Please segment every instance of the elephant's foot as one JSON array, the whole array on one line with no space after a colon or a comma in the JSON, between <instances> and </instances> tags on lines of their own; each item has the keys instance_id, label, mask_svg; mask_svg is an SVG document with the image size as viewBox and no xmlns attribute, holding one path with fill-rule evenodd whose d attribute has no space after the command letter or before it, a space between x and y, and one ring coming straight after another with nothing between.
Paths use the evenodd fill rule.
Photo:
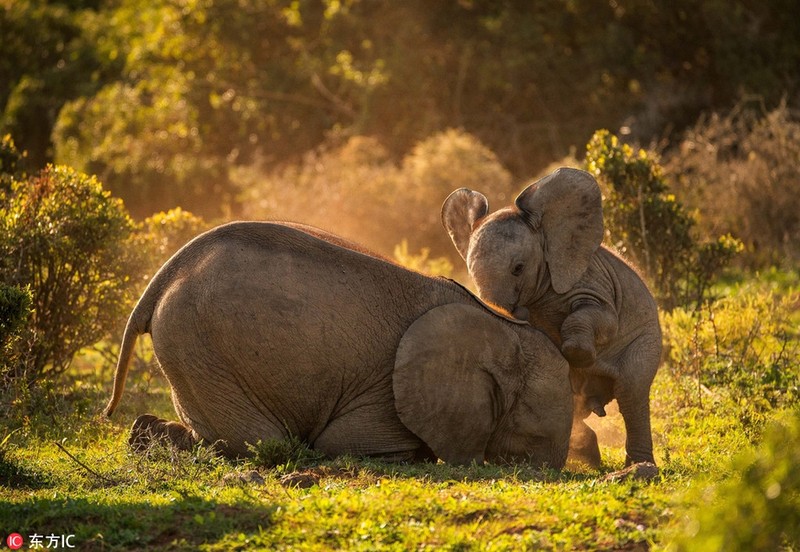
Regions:
<instances>
[{"instance_id":1,"label":"elephant's foot","mask_svg":"<svg viewBox=\"0 0 800 552\"><path fill-rule=\"evenodd\" d=\"M625 468L639 464L655 464L654 455L653 457L652 450L649 452L637 454L631 453L630 451L626 451Z\"/></svg>"},{"instance_id":2,"label":"elephant's foot","mask_svg":"<svg viewBox=\"0 0 800 552\"><path fill-rule=\"evenodd\" d=\"M613 390L613 380L607 377L591 374L584 370L570 370L571 381L576 397L574 413L575 418L584 419L593 413L600 417L606 416L605 406L614 399ZM598 360L593 366L593 368L603 362Z\"/></svg>"},{"instance_id":3,"label":"elephant's foot","mask_svg":"<svg viewBox=\"0 0 800 552\"><path fill-rule=\"evenodd\" d=\"M596 360L596 350L593 344L588 343L584 340L580 340L575 338L569 338L563 341L561 349L564 356L572 368L586 368L594 364Z\"/></svg>"},{"instance_id":4,"label":"elephant's foot","mask_svg":"<svg viewBox=\"0 0 800 552\"><path fill-rule=\"evenodd\" d=\"M658 476L659 470L657 466L651 462L641 462L639 463L633 464L623 469L611 473L605 476L604 480L609 481L620 481L628 479L643 480L651 480Z\"/></svg>"},{"instance_id":5,"label":"elephant's foot","mask_svg":"<svg viewBox=\"0 0 800 552\"><path fill-rule=\"evenodd\" d=\"M128 442L134 452L144 452L154 443L162 443L169 444L180 450L190 450L198 443L198 439L194 436L191 430L179 423L158 418L150 414L138 416L132 425Z\"/></svg>"}]
</instances>

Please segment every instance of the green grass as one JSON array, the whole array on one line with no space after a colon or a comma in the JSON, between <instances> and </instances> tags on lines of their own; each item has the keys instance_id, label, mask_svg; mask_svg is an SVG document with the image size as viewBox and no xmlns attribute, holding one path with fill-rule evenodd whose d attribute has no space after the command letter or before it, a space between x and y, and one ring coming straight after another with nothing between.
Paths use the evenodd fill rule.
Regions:
<instances>
[{"instance_id":1,"label":"green grass","mask_svg":"<svg viewBox=\"0 0 800 552\"><path fill-rule=\"evenodd\" d=\"M20 427L7 440L0 463L0 527L5 533L74 534L82 550L189 549L221 550L268 549L417 549L425 546L458 550L557 549L638 549L665 544L684 507L680 498L698 477L723 478L731 452L749 446L744 430L731 427L731 420L708 409L686 408L670 412L671 377L660 375L654 389L656 452L663 470L654 482L606 482L604 476L623 464L617 436L603 451L609 462L601 471L544 472L525 466L394 465L354 458L321 461L310 456L268 469L254 461L234 462L218 458L201 447L187 454L157 447L140 456L128 452L125 442L128 425L140 408L166 416L170 410L167 390L151 381L147 389L133 384L113 421L99 415L106 396L99 386L80 379L60 393L50 390L47 397L27 398L35 406L49 401L51 409L15 412L6 419ZM291 471L308 473L317 483L309 488L282 486L281 477ZM621 421L612 415L603 436L618 433ZM264 482L248 482L238 475L257 469Z\"/></svg>"},{"instance_id":2,"label":"green grass","mask_svg":"<svg viewBox=\"0 0 800 552\"><path fill-rule=\"evenodd\" d=\"M701 385L689 369L668 363L661 369L652 388L653 432L660 474L654 481L606 481L605 476L623 466L624 427L618 414L589 420L599 431L605 465L599 470L541 471L526 465L456 467L443 464L396 465L355 458L324 460L293 443L283 448L266 442L256 446L254 459L235 462L217 457L205 447L182 453L158 446L139 456L128 451L126 441L129 425L138 414L148 412L175 419L163 379L140 367L133 370L122 406L111 421L100 415L111 389L107 363L92 355L83 357L61 384L4 396L0 407L0 539L10 533L71 535L79 550L332 550L409 550L427 548L453 550L631 550L688 549L699 524L713 518L714 497L742 494L734 485L739 478L734 456L757 457L757 444L766 426L787 407L768 410L739 390ZM760 477L774 494L775 484L767 466ZM786 504L800 504L796 489L783 489L789 493ZM286 475L311 484L306 487L286 484ZM783 549L798 549L791 541Z\"/></svg>"}]
</instances>

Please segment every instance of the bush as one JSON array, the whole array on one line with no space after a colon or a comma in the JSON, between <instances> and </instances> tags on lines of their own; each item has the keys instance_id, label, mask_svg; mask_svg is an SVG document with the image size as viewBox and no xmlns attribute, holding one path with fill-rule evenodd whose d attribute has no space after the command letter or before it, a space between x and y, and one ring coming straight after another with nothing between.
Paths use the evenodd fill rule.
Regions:
<instances>
[{"instance_id":1,"label":"bush","mask_svg":"<svg viewBox=\"0 0 800 552\"><path fill-rule=\"evenodd\" d=\"M435 254L457 258L454 248L441 223L441 207L448 195L457 188L465 187L485 193L492 209L508 205L513 198L512 177L500 163L496 155L473 136L460 130L451 129L432 136L416 144L402 161L400 186L396 193L403 200L395 206L401 216L397 217L405 236L413 236L419 243L430 247Z\"/></svg>"},{"instance_id":2,"label":"bush","mask_svg":"<svg viewBox=\"0 0 800 552\"><path fill-rule=\"evenodd\" d=\"M698 306L703 302L713 280L742 246L739 241L727 234L707 244L701 244L692 232L695 220L670 191L661 167L654 156L641 149L636 152L629 145L620 143L617 137L605 130L595 132L587 146L586 169L597 177L604 192L604 213L607 238L614 247L634 261L652 281L657 296L665 307L693 303Z\"/></svg>"},{"instance_id":3,"label":"bush","mask_svg":"<svg viewBox=\"0 0 800 552\"><path fill-rule=\"evenodd\" d=\"M329 146L308 154L301 163L264 176L257 169L239 173L238 179L241 189L252 189L251 195L243 200L245 217L250 218L288 219L323 227L391 257L399 236L413 236L414 246L428 247L432 256L458 257L441 225L440 212L442 203L455 188L466 186L483 191L494 202L507 203L511 197L511 178L492 153L474 137L462 131L447 130L418 143L399 165L394 163L383 146L374 138L357 136L338 146Z\"/></svg>"},{"instance_id":4,"label":"bush","mask_svg":"<svg viewBox=\"0 0 800 552\"><path fill-rule=\"evenodd\" d=\"M62 166L48 166L34 177L14 181L7 201L0 211L0 282L12 286L29 286L32 298L32 312L28 326L29 351L24 364L13 373L24 374L29 383L65 370L78 350L94 343L119 326L130 300L129 258L126 246L134 227L120 200L112 198L96 179Z\"/></svg>"},{"instance_id":5,"label":"bush","mask_svg":"<svg viewBox=\"0 0 800 552\"><path fill-rule=\"evenodd\" d=\"M800 341L793 318L800 296L796 293L779 294L771 290L749 286L730 293L698 310L677 309L662 315L662 325L669 367L674 375L692 377L697 382L696 395L682 397L685 403L702 403L703 389L729 394L742 408L744 422L758 422L775 409L793 406L800 402Z\"/></svg>"},{"instance_id":6,"label":"bush","mask_svg":"<svg viewBox=\"0 0 800 552\"><path fill-rule=\"evenodd\" d=\"M393 218L391 191L396 190L397 168L389 159L386 151L374 138L354 137L342 145L324 147L306 154L301 162L266 174L256 165L238 172L235 177L241 189L250 190L242 200L244 218L286 220L310 224L329 230L380 251L387 252L396 241L386 239L385 218Z\"/></svg>"},{"instance_id":7,"label":"bush","mask_svg":"<svg viewBox=\"0 0 800 552\"><path fill-rule=\"evenodd\" d=\"M676 188L691 208L699 212L698 222L702 232L709 235L717 233L735 233L744 243L746 252L740 259L751 267L761 267L775 264L793 266L800 258L800 127L800 117L783 103L768 113L760 103L755 106L742 104L727 114L714 114L701 118L694 127L686 132L679 146L669 157L666 166L676 177Z\"/></svg>"},{"instance_id":8,"label":"bush","mask_svg":"<svg viewBox=\"0 0 800 552\"><path fill-rule=\"evenodd\" d=\"M782 420L772 424L764 434L763 442L757 450L741 454L733 461L733 476L704 492L701 498L701 504L689 519L673 550L723 551L790 550L800 548L800 472L797 468L800 463L800 413L794 411Z\"/></svg>"},{"instance_id":9,"label":"bush","mask_svg":"<svg viewBox=\"0 0 800 552\"><path fill-rule=\"evenodd\" d=\"M24 325L30 315L31 307L31 295L29 289L21 289L15 286L9 286L0 282L0 346L5 346Z\"/></svg>"}]
</instances>

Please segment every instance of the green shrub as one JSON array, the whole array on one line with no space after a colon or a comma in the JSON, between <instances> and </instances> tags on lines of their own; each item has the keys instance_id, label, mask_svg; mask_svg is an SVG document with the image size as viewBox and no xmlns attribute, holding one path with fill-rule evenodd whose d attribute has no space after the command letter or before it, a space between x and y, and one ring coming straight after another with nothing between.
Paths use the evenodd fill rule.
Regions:
<instances>
[{"instance_id":1,"label":"green shrub","mask_svg":"<svg viewBox=\"0 0 800 552\"><path fill-rule=\"evenodd\" d=\"M795 293L779 294L771 290L749 286L705 305L704 309L694 310L678 308L661 316L669 367L675 375L693 377L698 383L695 396L682 397L685 402L701 403L705 389L728 394L741 406L743 423L758 422L774 409L796 405L800 399L800 341L793 316L800 296Z\"/></svg>"},{"instance_id":2,"label":"green shrub","mask_svg":"<svg viewBox=\"0 0 800 552\"><path fill-rule=\"evenodd\" d=\"M634 261L652 281L656 294L666 308L693 302L697 307L705 300L709 287L720 271L741 248L740 242L727 234L707 244L701 244L693 234L695 220L670 191L661 166L655 157L643 150L634 151L629 145L621 143L616 136L604 130L595 133L587 145L586 169L597 177L604 191L604 210L607 238L614 247Z\"/></svg>"},{"instance_id":3,"label":"green shrub","mask_svg":"<svg viewBox=\"0 0 800 552\"><path fill-rule=\"evenodd\" d=\"M763 440L758 449L740 454L733 462L733 476L704 491L700 498L700 504L690 517L676 543L672 546L672 550L713 552L718 551L789 550L800 548L800 472L797 468L800 463L800 412L794 411L782 420L771 425L765 432Z\"/></svg>"},{"instance_id":4,"label":"green shrub","mask_svg":"<svg viewBox=\"0 0 800 552\"><path fill-rule=\"evenodd\" d=\"M31 294L29 289L25 289L0 283L0 345L5 346L26 322L30 314L31 308Z\"/></svg>"},{"instance_id":5,"label":"green shrub","mask_svg":"<svg viewBox=\"0 0 800 552\"><path fill-rule=\"evenodd\" d=\"M31 178L14 181L7 202L0 210L0 283L13 286L29 286L32 297L32 312L28 326L30 347L22 370L30 384L47 375L63 372L80 348L93 344L118 327L130 301L130 272L127 242L135 228L120 200L112 198L97 179L62 166L49 166Z\"/></svg>"},{"instance_id":6,"label":"green shrub","mask_svg":"<svg viewBox=\"0 0 800 552\"><path fill-rule=\"evenodd\" d=\"M13 179L20 171L23 154L18 151L11 135L7 134L0 137L0 203L4 202L4 198L11 190L11 186Z\"/></svg>"}]
</instances>

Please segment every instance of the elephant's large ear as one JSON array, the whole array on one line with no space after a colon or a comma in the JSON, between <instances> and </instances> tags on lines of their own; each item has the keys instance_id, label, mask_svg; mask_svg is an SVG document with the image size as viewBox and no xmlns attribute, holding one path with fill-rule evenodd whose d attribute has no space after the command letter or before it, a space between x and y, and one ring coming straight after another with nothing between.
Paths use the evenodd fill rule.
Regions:
<instances>
[{"instance_id":1,"label":"elephant's large ear","mask_svg":"<svg viewBox=\"0 0 800 552\"><path fill-rule=\"evenodd\" d=\"M428 445L438 457L447 462L456 463L482 462L488 442L497 425L501 414L508 408L514 388L514 382L520 380L519 374L512 367L520 362L521 346L518 335L497 318L479 308L461 304L449 304L432 309L415 321L404 334L397 351L393 381L396 409L402 422Z\"/></svg>"},{"instance_id":2,"label":"elephant's large ear","mask_svg":"<svg viewBox=\"0 0 800 552\"><path fill-rule=\"evenodd\" d=\"M469 247L469 242L475 222L486 215L488 211L488 200L483 194L464 188L460 188L449 195L443 204L441 214L442 222L462 258L466 260Z\"/></svg>"},{"instance_id":3,"label":"elephant's large ear","mask_svg":"<svg viewBox=\"0 0 800 552\"><path fill-rule=\"evenodd\" d=\"M588 268L592 256L602 241L604 231L600 188L595 179L585 171L569 168L561 168L531 185L520 193L515 202L516 206L526 214L534 226L540 226L545 237L545 257L550 271L553 288L557 293L564 293L574 286Z\"/></svg>"}]
</instances>

